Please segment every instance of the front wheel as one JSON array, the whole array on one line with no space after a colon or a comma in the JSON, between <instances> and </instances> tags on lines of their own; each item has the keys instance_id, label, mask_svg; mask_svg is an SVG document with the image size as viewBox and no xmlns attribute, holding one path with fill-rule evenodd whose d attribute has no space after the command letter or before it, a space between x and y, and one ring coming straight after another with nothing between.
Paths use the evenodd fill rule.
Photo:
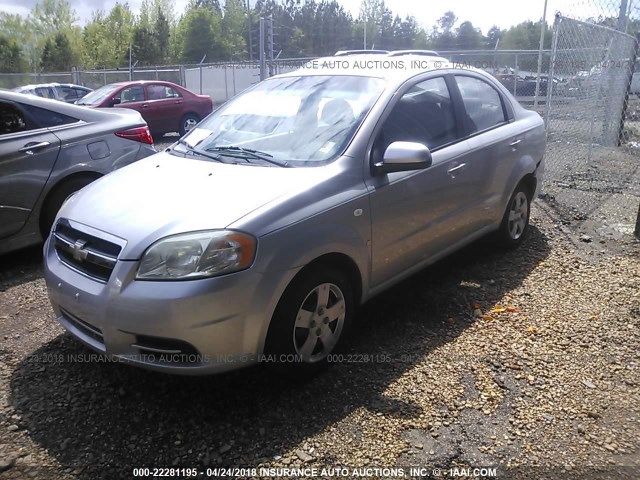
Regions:
<instances>
[{"instance_id":1,"label":"front wheel","mask_svg":"<svg viewBox=\"0 0 640 480\"><path fill-rule=\"evenodd\" d=\"M192 113L185 115L181 120L179 133L181 137L183 136L196 126L199 123L200 119L198 116Z\"/></svg>"},{"instance_id":2,"label":"front wheel","mask_svg":"<svg viewBox=\"0 0 640 480\"><path fill-rule=\"evenodd\" d=\"M500 226L496 234L497 240L500 246L507 248L515 248L523 241L529 228L530 210L531 194L528 188L524 185L520 184L513 193L509 201Z\"/></svg>"},{"instance_id":3,"label":"front wheel","mask_svg":"<svg viewBox=\"0 0 640 480\"><path fill-rule=\"evenodd\" d=\"M332 267L314 267L301 274L286 290L276 309L269 329L265 351L276 363L281 368L296 372L314 370L324 367L329 356L338 350L344 341L353 318L355 306L352 286L347 277L339 270Z\"/></svg>"}]
</instances>

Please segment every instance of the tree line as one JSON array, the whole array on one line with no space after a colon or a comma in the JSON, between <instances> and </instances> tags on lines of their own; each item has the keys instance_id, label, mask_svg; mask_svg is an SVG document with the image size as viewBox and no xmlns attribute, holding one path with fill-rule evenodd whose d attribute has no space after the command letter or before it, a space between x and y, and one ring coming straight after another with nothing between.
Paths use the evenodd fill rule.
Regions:
<instances>
[{"instance_id":1,"label":"tree line","mask_svg":"<svg viewBox=\"0 0 640 480\"><path fill-rule=\"evenodd\" d=\"M130 58L140 66L189 63L242 60L257 58L259 17L273 17L274 51L281 58L297 58L332 54L341 49L360 49L364 47L378 49L433 49L440 50L515 49L538 49L541 23L529 21L504 29L494 26L485 34L468 20L460 22L454 12L448 11L431 27L420 26L413 16L403 18L393 13L383 0L362 0L359 15L355 18L335 0L258 0L249 10L243 0L191 0L184 12L176 12L170 0L143 0L139 13L133 13L127 3L116 3L110 11L97 10L83 27L77 25L78 17L67 0L40 0L26 17L0 11L0 72L49 72L68 71L73 67L85 69L128 67ZM551 34L548 30L545 38L546 48L550 45Z\"/></svg>"}]
</instances>

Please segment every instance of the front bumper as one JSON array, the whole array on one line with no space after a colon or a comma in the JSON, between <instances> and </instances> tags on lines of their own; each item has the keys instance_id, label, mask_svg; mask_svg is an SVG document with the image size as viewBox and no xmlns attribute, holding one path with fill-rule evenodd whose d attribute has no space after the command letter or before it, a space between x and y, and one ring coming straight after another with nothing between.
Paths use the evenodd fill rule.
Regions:
<instances>
[{"instance_id":1,"label":"front bumper","mask_svg":"<svg viewBox=\"0 0 640 480\"><path fill-rule=\"evenodd\" d=\"M259 359L271 316L280 295L279 286L287 283L288 271L272 278L251 269L215 278L187 281L136 281L135 277L139 261L118 261L106 283L95 280L71 268L59 258L50 236L45 245L45 278L51 303L59 322L74 336L95 350L104 354L115 361L129 362L146 368L181 374L206 374L236 369L256 363Z\"/></svg>"}]
</instances>

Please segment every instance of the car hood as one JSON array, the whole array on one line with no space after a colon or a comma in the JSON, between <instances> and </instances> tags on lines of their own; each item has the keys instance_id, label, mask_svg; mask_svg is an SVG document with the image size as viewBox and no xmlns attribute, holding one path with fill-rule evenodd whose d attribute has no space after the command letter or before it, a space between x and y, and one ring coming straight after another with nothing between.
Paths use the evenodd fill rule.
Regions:
<instances>
[{"instance_id":1,"label":"car hood","mask_svg":"<svg viewBox=\"0 0 640 480\"><path fill-rule=\"evenodd\" d=\"M90 184L68 200L60 212L60 216L116 236L127 242L119 257L124 260L137 260L154 241L173 234L200 230L225 228L251 212L277 199L303 191L331 176L334 170L331 166L311 168L286 168L233 165L181 157L162 152L116 171Z\"/></svg>"}]
</instances>

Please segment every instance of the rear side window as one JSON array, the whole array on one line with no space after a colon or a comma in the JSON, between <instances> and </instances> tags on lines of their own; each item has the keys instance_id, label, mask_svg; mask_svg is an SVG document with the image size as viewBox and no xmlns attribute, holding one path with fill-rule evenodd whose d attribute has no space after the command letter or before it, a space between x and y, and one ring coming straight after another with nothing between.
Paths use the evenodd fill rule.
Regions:
<instances>
[{"instance_id":1,"label":"rear side window","mask_svg":"<svg viewBox=\"0 0 640 480\"><path fill-rule=\"evenodd\" d=\"M71 87L61 87L63 95L66 101L67 100L75 100L83 97L87 92L83 91L83 90Z\"/></svg>"},{"instance_id":2,"label":"rear side window","mask_svg":"<svg viewBox=\"0 0 640 480\"><path fill-rule=\"evenodd\" d=\"M46 87L39 87L35 90L37 95L46 98L56 99L56 98L53 92L50 88Z\"/></svg>"},{"instance_id":3,"label":"rear side window","mask_svg":"<svg viewBox=\"0 0 640 480\"><path fill-rule=\"evenodd\" d=\"M42 127L51 127L63 125L77 122L78 119L56 112L49 110L29 105L21 105L35 121Z\"/></svg>"},{"instance_id":4,"label":"rear side window","mask_svg":"<svg viewBox=\"0 0 640 480\"><path fill-rule=\"evenodd\" d=\"M181 95L174 89L168 86L152 84L147 86L147 91L149 100L155 100L171 98L179 98Z\"/></svg>"},{"instance_id":5,"label":"rear side window","mask_svg":"<svg viewBox=\"0 0 640 480\"><path fill-rule=\"evenodd\" d=\"M466 112L470 133L474 133L492 128L505 122L506 121L501 97L497 90L483 80L468 76L456 76L456 81L460 91Z\"/></svg>"},{"instance_id":6,"label":"rear side window","mask_svg":"<svg viewBox=\"0 0 640 480\"><path fill-rule=\"evenodd\" d=\"M2 102L0 102L0 135L15 133L27 130L27 122L24 116L14 105Z\"/></svg>"}]
</instances>

